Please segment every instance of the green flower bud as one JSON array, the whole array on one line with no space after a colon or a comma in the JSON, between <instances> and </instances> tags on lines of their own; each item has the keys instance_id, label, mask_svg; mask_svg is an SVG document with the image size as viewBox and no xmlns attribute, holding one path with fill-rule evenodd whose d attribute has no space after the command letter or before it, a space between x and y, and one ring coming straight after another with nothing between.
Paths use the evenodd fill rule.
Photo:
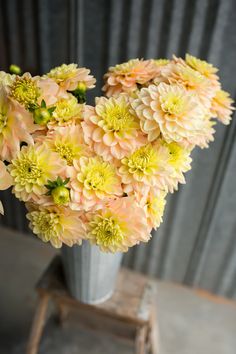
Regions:
<instances>
[{"instance_id":1,"label":"green flower bud","mask_svg":"<svg viewBox=\"0 0 236 354\"><path fill-rule=\"evenodd\" d=\"M20 67L14 64L11 64L9 68L10 73L12 74L21 75L22 73L22 71Z\"/></svg>"},{"instance_id":2,"label":"green flower bud","mask_svg":"<svg viewBox=\"0 0 236 354\"><path fill-rule=\"evenodd\" d=\"M47 108L43 108L41 107L34 110L34 120L36 124L42 125L46 125L50 120L51 119L51 115Z\"/></svg>"},{"instance_id":3,"label":"green flower bud","mask_svg":"<svg viewBox=\"0 0 236 354\"><path fill-rule=\"evenodd\" d=\"M76 90L77 90L82 93L85 93L87 89L85 83L83 82L79 82Z\"/></svg>"},{"instance_id":4,"label":"green flower bud","mask_svg":"<svg viewBox=\"0 0 236 354\"><path fill-rule=\"evenodd\" d=\"M51 191L51 193L52 197L55 204L59 205L63 205L67 204L70 200L70 193L68 189L64 186L59 186L55 188Z\"/></svg>"}]
</instances>

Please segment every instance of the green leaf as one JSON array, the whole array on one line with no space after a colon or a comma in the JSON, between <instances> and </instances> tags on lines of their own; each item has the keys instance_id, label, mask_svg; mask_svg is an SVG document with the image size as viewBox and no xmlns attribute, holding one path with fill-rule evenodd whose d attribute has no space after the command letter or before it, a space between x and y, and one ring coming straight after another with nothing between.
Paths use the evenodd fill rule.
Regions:
<instances>
[{"instance_id":1,"label":"green leaf","mask_svg":"<svg viewBox=\"0 0 236 354\"><path fill-rule=\"evenodd\" d=\"M63 183L63 185L66 185L70 180L70 178L66 178Z\"/></svg>"},{"instance_id":2,"label":"green leaf","mask_svg":"<svg viewBox=\"0 0 236 354\"><path fill-rule=\"evenodd\" d=\"M41 108L46 108L46 103L44 99L41 101Z\"/></svg>"},{"instance_id":3,"label":"green leaf","mask_svg":"<svg viewBox=\"0 0 236 354\"><path fill-rule=\"evenodd\" d=\"M51 116L52 114L56 108L57 107L51 107L49 109L48 107L48 112L49 112Z\"/></svg>"}]
</instances>

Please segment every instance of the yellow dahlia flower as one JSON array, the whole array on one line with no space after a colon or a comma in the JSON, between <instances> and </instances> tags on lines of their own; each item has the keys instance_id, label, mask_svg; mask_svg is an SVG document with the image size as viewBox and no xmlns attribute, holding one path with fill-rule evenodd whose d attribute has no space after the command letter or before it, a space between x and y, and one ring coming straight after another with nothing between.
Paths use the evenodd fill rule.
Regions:
<instances>
[{"instance_id":1,"label":"yellow dahlia flower","mask_svg":"<svg viewBox=\"0 0 236 354\"><path fill-rule=\"evenodd\" d=\"M94 213L90 213L87 215L88 219L88 234L87 236L91 243L98 245L103 252L126 252L128 248L140 243L141 242L147 242L150 238L150 229L147 223L145 212L142 207L138 206L133 197L123 197L115 200L109 203L107 207Z\"/></svg>"},{"instance_id":2,"label":"yellow dahlia flower","mask_svg":"<svg viewBox=\"0 0 236 354\"><path fill-rule=\"evenodd\" d=\"M22 76L16 76L15 79L11 85L10 88L9 96L27 109L28 109L38 104L38 99L41 94L39 87L37 86L37 82L34 78L33 79L29 73L26 73Z\"/></svg>"},{"instance_id":3,"label":"yellow dahlia flower","mask_svg":"<svg viewBox=\"0 0 236 354\"><path fill-rule=\"evenodd\" d=\"M187 54L186 53L185 59L186 63L193 69L197 71L202 75L208 79L210 79L212 83L216 83L218 85L217 83L219 79L218 75L216 75L216 72L218 72L218 69L216 68L211 64L206 61L199 59L191 55Z\"/></svg>"},{"instance_id":4,"label":"yellow dahlia flower","mask_svg":"<svg viewBox=\"0 0 236 354\"><path fill-rule=\"evenodd\" d=\"M68 166L73 166L73 161L78 159L83 156L87 156L91 155L89 148L85 143L83 139L83 134L81 126L76 126L72 125L72 126L63 127L59 127L55 130L50 130L46 136L39 137L37 141L42 141L50 150L59 154L61 159L65 161Z\"/></svg>"},{"instance_id":5,"label":"yellow dahlia flower","mask_svg":"<svg viewBox=\"0 0 236 354\"><path fill-rule=\"evenodd\" d=\"M122 165L119 169L119 173L121 177L124 184L128 186L124 188L126 193L129 193L133 190L138 190L144 186L156 186L162 189L166 189L165 180L166 175L172 172L172 167L168 164L169 156L169 152L166 147L161 145L159 141L154 144L148 144L140 148L133 152L130 156L126 157L121 160Z\"/></svg>"},{"instance_id":6,"label":"yellow dahlia flower","mask_svg":"<svg viewBox=\"0 0 236 354\"><path fill-rule=\"evenodd\" d=\"M85 226L81 220L79 212L72 211L68 208L58 207L39 207L35 205L28 204L27 207L29 211L26 216L29 221L30 221L29 226L36 235L44 242L50 242L55 248L60 248L64 242L67 246L72 246L75 244L81 244L86 235Z\"/></svg>"},{"instance_id":7,"label":"yellow dahlia flower","mask_svg":"<svg viewBox=\"0 0 236 354\"><path fill-rule=\"evenodd\" d=\"M230 123L232 116L231 118L232 111L236 109L232 106L233 102L233 101L230 97L229 93L225 91L221 90L219 90L213 98L212 103L211 112L213 116L218 118L223 124L227 125Z\"/></svg>"},{"instance_id":8,"label":"yellow dahlia flower","mask_svg":"<svg viewBox=\"0 0 236 354\"><path fill-rule=\"evenodd\" d=\"M54 180L64 171L65 167L63 160L59 159L57 153L52 152L43 145L37 144L35 145L23 146L18 154L11 162L8 168L13 179L13 186L14 184L13 192L18 199L25 201L33 200L38 201L40 197L47 193L47 189L45 186L49 180Z\"/></svg>"},{"instance_id":9,"label":"yellow dahlia flower","mask_svg":"<svg viewBox=\"0 0 236 354\"><path fill-rule=\"evenodd\" d=\"M158 75L159 70L157 65L155 65L153 60L146 60L132 59L125 63L119 64L114 67L110 67L108 72L104 76L105 84L102 89L107 97L116 96L123 92L130 93L134 92L138 89L138 85L142 85L146 84Z\"/></svg>"},{"instance_id":10,"label":"yellow dahlia flower","mask_svg":"<svg viewBox=\"0 0 236 354\"><path fill-rule=\"evenodd\" d=\"M104 161L101 157L95 156L97 157L81 157L78 161L74 161L75 170L71 172L71 197L72 203L71 205L72 209L79 209L83 208L88 211L91 207L100 208L103 204L103 202L111 198L115 198L122 195L121 182L114 165Z\"/></svg>"},{"instance_id":11,"label":"yellow dahlia flower","mask_svg":"<svg viewBox=\"0 0 236 354\"><path fill-rule=\"evenodd\" d=\"M57 101L55 105L55 109L52 114L52 118L50 122L48 123L48 127L49 129L53 129L57 126L68 126L72 124L77 124L81 122L82 118L83 106L82 104L78 104L77 100L73 95L69 95L65 98L62 98Z\"/></svg>"},{"instance_id":12,"label":"yellow dahlia flower","mask_svg":"<svg viewBox=\"0 0 236 354\"><path fill-rule=\"evenodd\" d=\"M111 160L114 158L120 159L127 155L131 151L145 143L145 140L141 131L140 132L139 120L129 102L129 95L123 94L117 98L113 98L108 99L104 97L97 98L95 108L88 106L85 107L84 118L84 122L82 122L82 126L86 142L90 144L98 155L102 156L104 160Z\"/></svg>"},{"instance_id":13,"label":"yellow dahlia flower","mask_svg":"<svg viewBox=\"0 0 236 354\"><path fill-rule=\"evenodd\" d=\"M17 153L20 149L20 144L23 142L30 144L34 143L31 135L38 127L33 121L32 114L19 105L15 106L13 102L7 98L6 90L2 87L0 89L0 158L3 160L11 161L11 159L15 157Z\"/></svg>"},{"instance_id":14,"label":"yellow dahlia flower","mask_svg":"<svg viewBox=\"0 0 236 354\"><path fill-rule=\"evenodd\" d=\"M151 85L147 88L142 88L138 95L138 98L133 100L131 104L141 121L141 127L144 133L148 134L149 141L154 141L158 136L161 133L164 139L169 143L173 141L184 144L189 138L194 145L194 137L203 126L204 116L205 112L204 108L199 101L196 95L189 92L181 85L170 85L162 83L157 86Z\"/></svg>"},{"instance_id":15,"label":"yellow dahlia flower","mask_svg":"<svg viewBox=\"0 0 236 354\"><path fill-rule=\"evenodd\" d=\"M155 229L159 227L163 220L164 219L162 219L166 203L165 196L166 198L166 192L159 190L155 188L151 187L146 194L141 194L139 193L135 195L137 200L139 204L144 210L147 218L147 222L150 228L154 228Z\"/></svg>"},{"instance_id":16,"label":"yellow dahlia flower","mask_svg":"<svg viewBox=\"0 0 236 354\"><path fill-rule=\"evenodd\" d=\"M51 78L56 81L58 85L59 85L64 89L70 91L72 91L76 89L79 83L83 83L86 87L88 89L95 87L95 85L96 79L91 75L89 75L90 71L89 69L84 68L80 68L75 64L62 64L62 65L54 68L46 75L50 78Z\"/></svg>"},{"instance_id":17,"label":"yellow dahlia flower","mask_svg":"<svg viewBox=\"0 0 236 354\"><path fill-rule=\"evenodd\" d=\"M191 169L191 164L192 160L190 156L191 152L191 149L187 148L185 148L179 144L175 142L169 143L169 144L163 141L162 144L167 148L169 152L169 156L168 163L173 169L173 171L169 174L165 176L165 180L168 187L168 191L172 193L176 190L178 189L178 183L185 183L185 178L183 174Z\"/></svg>"}]
</instances>

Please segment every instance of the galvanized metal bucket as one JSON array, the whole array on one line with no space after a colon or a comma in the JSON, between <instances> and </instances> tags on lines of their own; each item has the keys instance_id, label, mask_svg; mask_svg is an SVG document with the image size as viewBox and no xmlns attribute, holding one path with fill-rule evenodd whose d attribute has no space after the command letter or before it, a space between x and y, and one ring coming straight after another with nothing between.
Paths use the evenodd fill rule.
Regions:
<instances>
[{"instance_id":1,"label":"galvanized metal bucket","mask_svg":"<svg viewBox=\"0 0 236 354\"><path fill-rule=\"evenodd\" d=\"M69 290L72 296L83 303L94 304L103 302L110 298L114 290L116 281L122 258L123 253L116 253L114 254L101 252L97 246L91 244L87 241L83 241L82 247L76 245L72 247L64 246L62 248L62 257L65 275L68 287Z\"/></svg>"}]
</instances>

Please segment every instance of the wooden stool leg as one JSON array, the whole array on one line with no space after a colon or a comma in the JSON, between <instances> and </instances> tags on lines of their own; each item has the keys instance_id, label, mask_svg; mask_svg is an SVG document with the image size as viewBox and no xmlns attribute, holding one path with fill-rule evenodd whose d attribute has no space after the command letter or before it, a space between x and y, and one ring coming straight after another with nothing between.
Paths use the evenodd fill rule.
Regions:
<instances>
[{"instance_id":1,"label":"wooden stool leg","mask_svg":"<svg viewBox=\"0 0 236 354\"><path fill-rule=\"evenodd\" d=\"M63 326L67 318L69 313L69 309L67 305L63 304L62 301L56 299L55 301L57 306L59 318L59 322L61 326Z\"/></svg>"},{"instance_id":2,"label":"wooden stool leg","mask_svg":"<svg viewBox=\"0 0 236 354\"><path fill-rule=\"evenodd\" d=\"M151 354L160 354L160 346L159 331L157 319L155 307L152 312L151 322L150 337L151 350Z\"/></svg>"},{"instance_id":3,"label":"wooden stool leg","mask_svg":"<svg viewBox=\"0 0 236 354\"><path fill-rule=\"evenodd\" d=\"M147 338L147 326L143 326L139 328L138 327L135 341L135 354L145 354Z\"/></svg>"},{"instance_id":4,"label":"wooden stool leg","mask_svg":"<svg viewBox=\"0 0 236 354\"><path fill-rule=\"evenodd\" d=\"M40 295L40 299L34 316L33 322L29 339L27 347L26 354L37 354L38 351L38 347L42 333L45 322L47 309L48 308L49 296L45 294L44 295Z\"/></svg>"}]
</instances>

